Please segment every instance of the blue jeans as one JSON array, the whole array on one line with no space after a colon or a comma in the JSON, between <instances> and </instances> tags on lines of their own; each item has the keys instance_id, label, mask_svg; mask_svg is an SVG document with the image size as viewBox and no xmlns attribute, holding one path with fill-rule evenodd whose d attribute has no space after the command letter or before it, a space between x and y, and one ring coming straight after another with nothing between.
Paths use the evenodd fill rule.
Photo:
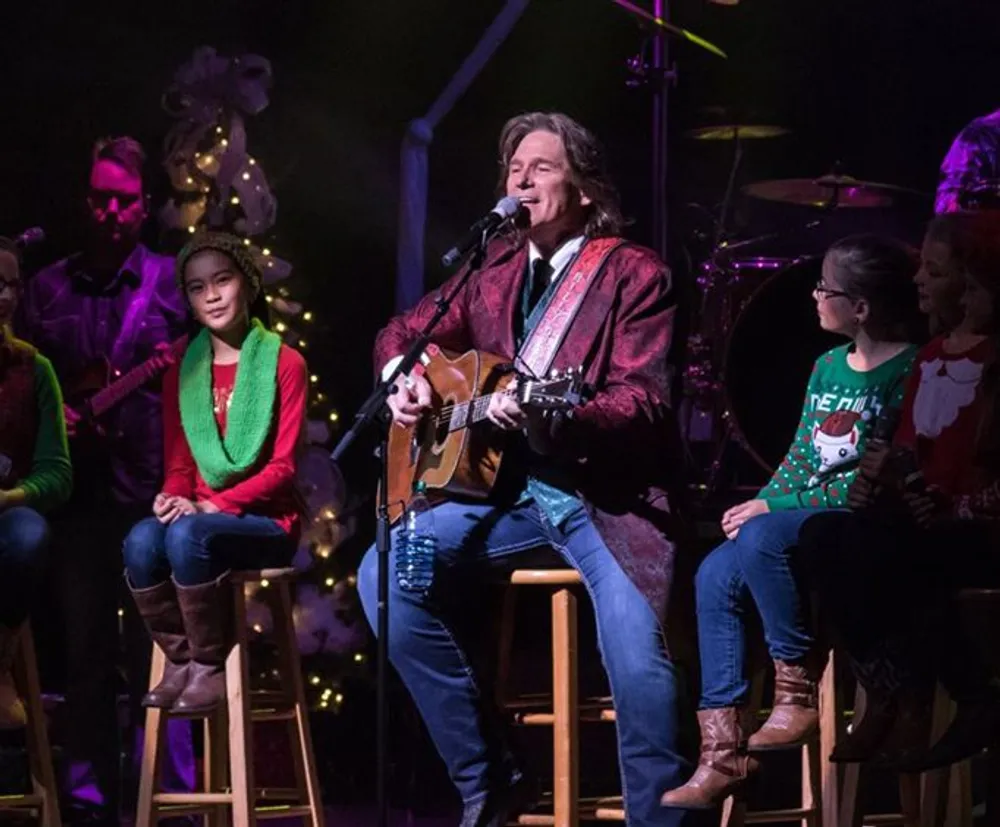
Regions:
<instances>
[{"instance_id":1,"label":"blue jeans","mask_svg":"<svg viewBox=\"0 0 1000 827\"><path fill-rule=\"evenodd\" d=\"M746 702L750 689L746 666L746 615L752 599L760 615L769 652L772 658L785 661L796 661L806 656L814 642L800 590L792 571L791 554L798 541L800 527L811 517L827 510L797 509L760 514L743 524L734 540L728 540L715 549L702 561L696 576L696 596L702 688L699 708L707 709L737 706Z\"/></svg>"},{"instance_id":2,"label":"blue jeans","mask_svg":"<svg viewBox=\"0 0 1000 827\"><path fill-rule=\"evenodd\" d=\"M269 518L252 515L237 516L223 513L201 514L182 516L170 525L161 524L154 516L144 519L134 526L124 542L123 551L125 566L131 583L136 589L148 588L164 581L172 574L178 585L191 586L211 582L230 569L255 569L284 566L292 559L295 549L293 540L279 525Z\"/></svg>"},{"instance_id":3,"label":"blue jeans","mask_svg":"<svg viewBox=\"0 0 1000 827\"><path fill-rule=\"evenodd\" d=\"M19 505L0 513L0 624L10 629L19 626L27 617L31 601L41 583L48 557L49 529L46 521L36 510Z\"/></svg>"},{"instance_id":4,"label":"blue jeans","mask_svg":"<svg viewBox=\"0 0 1000 827\"><path fill-rule=\"evenodd\" d=\"M467 656L457 640L463 630L448 610L449 598L463 594L462 584L484 580L490 573L511 569L525 552L549 545L580 573L595 609L598 642L616 706L620 765L628 822L635 827L679 824L683 811L662 809L659 804L660 794L685 782L691 767L680 751L683 678L680 670L666 655L661 627L652 609L616 561L582 507L571 515L560 530L552 527L532 501L504 509L482 503L447 502L433 509L438 543L434 588L428 597L401 590L396 583L394 557L390 560L389 609L389 656L412 695L464 804L468 805L517 778L518 772L497 728L490 726L493 710L483 707L491 695L478 686ZM377 614L377 554L373 546L365 556L358 571L358 590L370 623L375 627Z\"/></svg>"}]
</instances>

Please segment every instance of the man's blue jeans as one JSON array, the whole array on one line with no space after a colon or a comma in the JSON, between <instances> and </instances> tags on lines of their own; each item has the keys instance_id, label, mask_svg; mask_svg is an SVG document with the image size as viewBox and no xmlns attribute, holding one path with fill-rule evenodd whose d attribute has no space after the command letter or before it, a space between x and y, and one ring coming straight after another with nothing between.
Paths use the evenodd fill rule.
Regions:
<instances>
[{"instance_id":1,"label":"man's blue jeans","mask_svg":"<svg viewBox=\"0 0 1000 827\"><path fill-rule=\"evenodd\" d=\"M629 824L635 827L679 824L683 812L659 807L660 794L685 782L692 768L679 749L684 678L665 653L662 629L651 607L620 567L582 507L571 515L560 530L549 524L533 501L505 509L486 504L448 502L433 509L438 545L434 586L427 597L401 590L396 583L394 557L390 560L389 609L389 656L413 697L463 802L467 805L511 783L519 774L499 732L490 725L492 710L483 707L492 694L479 688L466 654L457 641L462 632L448 608L449 598L462 593L462 586L515 566L521 554L548 544L581 574L595 609L598 641L615 702L622 783ZM370 623L375 627L377 607L377 554L373 546L362 561L358 574L358 590Z\"/></svg>"},{"instance_id":2,"label":"man's blue jeans","mask_svg":"<svg viewBox=\"0 0 1000 827\"><path fill-rule=\"evenodd\" d=\"M793 662L805 657L814 643L803 598L791 566L791 554L797 543L800 528L807 519L822 511L818 509L797 509L767 513L753 518L741 527L735 539L722 543L703 560L696 575L696 596L702 688L699 708L708 709L738 706L746 702L749 692L746 664L746 613L754 603L760 615L769 652L773 659Z\"/></svg>"}]
</instances>

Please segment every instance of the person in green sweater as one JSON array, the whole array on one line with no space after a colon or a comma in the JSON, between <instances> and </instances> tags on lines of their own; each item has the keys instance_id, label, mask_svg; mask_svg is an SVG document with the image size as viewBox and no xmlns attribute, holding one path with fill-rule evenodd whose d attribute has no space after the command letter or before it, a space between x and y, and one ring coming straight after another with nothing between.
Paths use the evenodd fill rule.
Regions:
<instances>
[{"instance_id":1,"label":"person in green sweater","mask_svg":"<svg viewBox=\"0 0 1000 827\"><path fill-rule=\"evenodd\" d=\"M13 337L10 326L22 288L17 247L6 239L0 239L0 729L16 728L25 724L25 712L12 680L11 667L20 631L45 568L49 529L43 513L67 500L71 492L72 476L61 393L51 363L28 344Z\"/></svg>"},{"instance_id":2,"label":"person in green sweater","mask_svg":"<svg viewBox=\"0 0 1000 827\"><path fill-rule=\"evenodd\" d=\"M800 424L784 460L755 498L726 510L721 523L727 539L703 560L695 578L702 684L698 715L702 733L701 759L693 777L683 786L663 795L664 806L692 809L713 808L745 780L758 764L749 752L797 743L811 736L817 728L817 682L824 661L816 647L790 561L802 524L819 510L846 507L848 491L875 420L884 406L898 407L917 349L911 342L922 335L915 278L918 256L908 247L889 238L867 235L840 240L827 252L814 293L820 327L851 339L817 358L806 391ZM745 669L745 617L750 604L756 604L776 673L775 703L769 720L749 738L748 681Z\"/></svg>"}]
</instances>

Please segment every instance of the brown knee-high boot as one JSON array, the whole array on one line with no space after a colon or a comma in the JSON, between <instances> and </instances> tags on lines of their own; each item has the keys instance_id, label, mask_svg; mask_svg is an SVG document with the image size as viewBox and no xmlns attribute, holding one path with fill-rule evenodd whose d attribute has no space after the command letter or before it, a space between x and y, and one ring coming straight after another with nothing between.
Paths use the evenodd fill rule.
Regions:
<instances>
[{"instance_id":1,"label":"brown knee-high boot","mask_svg":"<svg viewBox=\"0 0 1000 827\"><path fill-rule=\"evenodd\" d=\"M161 648L166 656L166 663L163 676L157 686L149 690L141 701L144 707L171 708L187 684L189 675L190 651L176 591L172 581L168 580L148 588L138 589L133 586L126 573L126 583L153 642Z\"/></svg>"},{"instance_id":2,"label":"brown knee-high boot","mask_svg":"<svg viewBox=\"0 0 1000 827\"><path fill-rule=\"evenodd\" d=\"M661 800L662 806L686 809L711 809L719 804L759 768L758 760L747 754L747 739L751 723L751 714L747 708L728 707L726 708L702 710L697 713L701 735L701 750L699 764L693 776L682 786L665 793Z\"/></svg>"},{"instance_id":3,"label":"brown knee-high boot","mask_svg":"<svg viewBox=\"0 0 1000 827\"><path fill-rule=\"evenodd\" d=\"M228 571L213 581L192 586L182 586L175 584L190 645L192 657L188 684L172 708L176 711L201 713L211 711L226 700L225 661L233 645L234 632L233 627L232 589Z\"/></svg>"},{"instance_id":4,"label":"brown knee-high boot","mask_svg":"<svg viewBox=\"0 0 1000 827\"><path fill-rule=\"evenodd\" d=\"M749 738L749 749L761 751L781 748L802 743L815 735L819 728L818 702L819 658L811 658L801 663L789 663L779 660L774 660L775 674L775 688L773 709L764 725Z\"/></svg>"}]
</instances>

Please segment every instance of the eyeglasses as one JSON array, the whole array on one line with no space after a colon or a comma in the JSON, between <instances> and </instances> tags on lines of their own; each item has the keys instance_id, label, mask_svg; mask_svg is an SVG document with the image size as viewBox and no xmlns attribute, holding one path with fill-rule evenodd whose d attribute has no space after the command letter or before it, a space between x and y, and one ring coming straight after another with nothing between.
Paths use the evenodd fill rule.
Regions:
<instances>
[{"instance_id":1,"label":"eyeglasses","mask_svg":"<svg viewBox=\"0 0 1000 827\"><path fill-rule=\"evenodd\" d=\"M829 299L829 298L840 297L850 298L851 297L849 293L839 290L827 287L820 281L814 287L813 292L818 296Z\"/></svg>"}]
</instances>

